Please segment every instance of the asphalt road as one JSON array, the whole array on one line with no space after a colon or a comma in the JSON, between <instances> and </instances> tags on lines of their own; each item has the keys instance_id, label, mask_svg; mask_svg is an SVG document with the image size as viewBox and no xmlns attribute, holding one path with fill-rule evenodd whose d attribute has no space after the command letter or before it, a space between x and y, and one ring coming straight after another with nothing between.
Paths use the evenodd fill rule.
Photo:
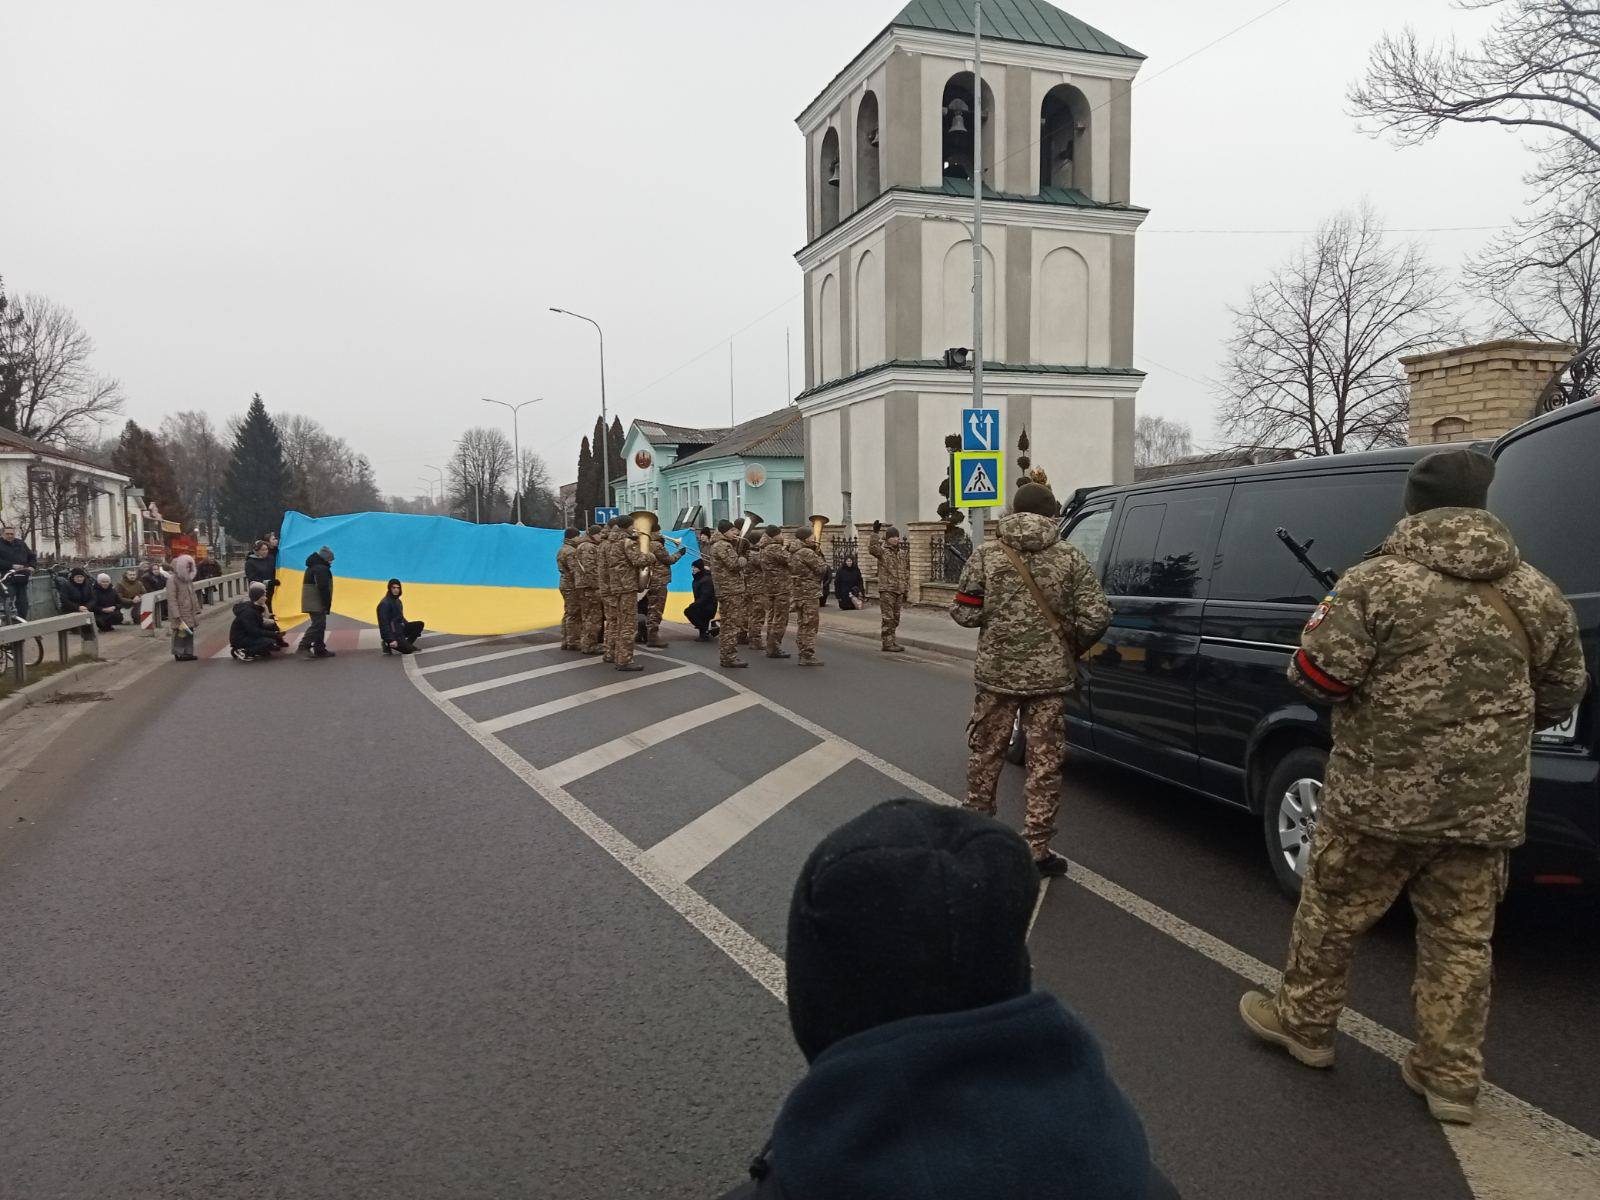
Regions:
<instances>
[{"instance_id":1,"label":"asphalt road","mask_svg":"<svg viewBox=\"0 0 1600 1200\"><path fill-rule=\"evenodd\" d=\"M886 796L961 794L970 685L967 669L911 655L890 658L855 638L824 639L821 671L757 659L747 672L716 673L715 648L680 638L635 677L573 660L537 635L435 650L408 663L360 649L330 661L165 665L116 705L96 705L61 745L56 761L0 794L0 811L26 814L0 851L0 1197L705 1197L736 1182L801 1066L778 998L787 894L805 853L832 826ZM1352 994L1359 1021L1332 1072L1312 1073L1250 1041L1234 1012L1250 971L1280 966L1292 910L1267 875L1255 821L1119 770L1071 762L1061 846L1083 870L1049 890L1032 936L1037 979L1086 1017L1146 1121L1158 1157L1187 1197L1584 1195L1582 1182L1540 1190L1576 1161L1587 1172L1600 1130L1600 914L1592 902L1514 896L1501 913L1489 1077L1510 1094L1478 1140L1447 1139L1400 1083L1385 1039L1409 1032L1410 920L1396 912L1367 941ZM1017 821L1019 771L1004 778L1002 818Z\"/></svg>"}]
</instances>

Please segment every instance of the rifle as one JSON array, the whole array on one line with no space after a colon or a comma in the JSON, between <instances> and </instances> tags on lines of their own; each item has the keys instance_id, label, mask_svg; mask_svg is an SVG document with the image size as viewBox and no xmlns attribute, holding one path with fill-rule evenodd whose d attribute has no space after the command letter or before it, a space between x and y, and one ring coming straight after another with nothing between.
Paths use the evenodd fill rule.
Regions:
<instances>
[{"instance_id":1,"label":"rifle","mask_svg":"<svg viewBox=\"0 0 1600 1200\"><path fill-rule=\"evenodd\" d=\"M1277 527L1274 534L1295 558L1317 581L1327 592L1334 590L1338 577L1336 573L1319 567L1311 557L1309 552L1314 544L1314 539L1308 539L1304 544L1300 543L1283 527Z\"/></svg>"}]
</instances>

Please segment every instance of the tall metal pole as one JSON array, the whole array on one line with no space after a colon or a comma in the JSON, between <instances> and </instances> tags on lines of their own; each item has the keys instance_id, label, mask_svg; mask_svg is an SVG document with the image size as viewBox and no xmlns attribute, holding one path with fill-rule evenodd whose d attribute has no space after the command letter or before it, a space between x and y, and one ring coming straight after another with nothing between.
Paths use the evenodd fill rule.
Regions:
<instances>
[{"instance_id":1,"label":"tall metal pole","mask_svg":"<svg viewBox=\"0 0 1600 1200\"><path fill-rule=\"evenodd\" d=\"M730 339L729 346L729 377L730 399L730 427L737 424L735 416L735 388L734 365L734 348L733 343Z\"/></svg>"},{"instance_id":2,"label":"tall metal pole","mask_svg":"<svg viewBox=\"0 0 1600 1200\"><path fill-rule=\"evenodd\" d=\"M984 319L983 302L984 277L983 216L982 198L983 180L983 132L984 116L981 35L982 20L980 0L974 0L974 66L973 191L973 349L972 408L983 408ZM973 538L975 545L982 540L983 509L972 509Z\"/></svg>"},{"instance_id":3,"label":"tall metal pole","mask_svg":"<svg viewBox=\"0 0 1600 1200\"><path fill-rule=\"evenodd\" d=\"M513 477L515 492L514 510L516 523L520 525L522 521L521 505L522 483L520 451L519 420L520 408L542 402L542 397L524 401L514 405L489 398L481 398L485 402L509 409L513 414L514 451Z\"/></svg>"},{"instance_id":4,"label":"tall metal pole","mask_svg":"<svg viewBox=\"0 0 1600 1200\"><path fill-rule=\"evenodd\" d=\"M592 318L579 313L552 306L549 310L554 313L571 316L591 324L596 330L599 337L600 369L600 395L602 410L601 445L601 454L603 468L604 506L610 507L612 502L609 463L609 437L605 374L604 335L600 324Z\"/></svg>"}]
</instances>

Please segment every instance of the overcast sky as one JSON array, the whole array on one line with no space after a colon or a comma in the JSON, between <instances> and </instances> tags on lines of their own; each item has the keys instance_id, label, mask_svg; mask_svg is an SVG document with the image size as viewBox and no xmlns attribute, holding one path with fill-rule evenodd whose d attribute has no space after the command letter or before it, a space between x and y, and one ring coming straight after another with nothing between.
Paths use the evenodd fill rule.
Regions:
<instances>
[{"instance_id":1,"label":"overcast sky","mask_svg":"<svg viewBox=\"0 0 1600 1200\"><path fill-rule=\"evenodd\" d=\"M504 0L237 3L233 0L0 0L0 269L11 292L41 292L72 307L98 342L98 368L124 381L130 417L153 425L175 408L201 408L224 420L259 390L272 410L312 414L371 458L385 492L421 493L425 464L442 464L463 427L506 420L479 397L544 400L523 413L522 436L565 482L598 406L597 343L590 327L546 312L551 304L586 312L605 324L612 412L684 423L726 423L729 412L729 337L733 335L736 416L743 421L786 403L785 331L793 336L793 379L802 378L800 274L792 256L804 241L803 151L793 118L897 12L896 0L812 0L802 6L711 0L559 4ZM1482 25L1440 0L1294 0L1215 46L1206 45L1276 4L1273 0L1075 0L1065 8L1149 56L1134 87L1134 201L1153 210L1139 237L1136 362L1149 372L1140 408L1189 420L1202 442L1210 431L1211 389L1232 303L1300 241L1292 232L1368 197L1395 228L1414 228L1439 262L1454 268L1490 234L1520 211L1528 154L1510 132L1454 129L1426 148L1403 150L1360 133L1343 98L1379 32L1409 22L1427 33Z\"/></svg>"}]
</instances>

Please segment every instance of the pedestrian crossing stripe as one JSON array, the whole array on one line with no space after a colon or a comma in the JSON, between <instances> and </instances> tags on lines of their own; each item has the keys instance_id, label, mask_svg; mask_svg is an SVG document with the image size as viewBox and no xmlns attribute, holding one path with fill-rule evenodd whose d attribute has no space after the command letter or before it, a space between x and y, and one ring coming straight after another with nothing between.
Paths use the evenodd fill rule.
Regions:
<instances>
[{"instance_id":1,"label":"pedestrian crossing stripe","mask_svg":"<svg viewBox=\"0 0 1600 1200\"><path fill-rule=\"evenodd\" d=\"M963 508L997 507L1002 505L1003 463L1002 451L959 452L954 457L957 488L956 505Z\"/></svg>"}]
</instances>

